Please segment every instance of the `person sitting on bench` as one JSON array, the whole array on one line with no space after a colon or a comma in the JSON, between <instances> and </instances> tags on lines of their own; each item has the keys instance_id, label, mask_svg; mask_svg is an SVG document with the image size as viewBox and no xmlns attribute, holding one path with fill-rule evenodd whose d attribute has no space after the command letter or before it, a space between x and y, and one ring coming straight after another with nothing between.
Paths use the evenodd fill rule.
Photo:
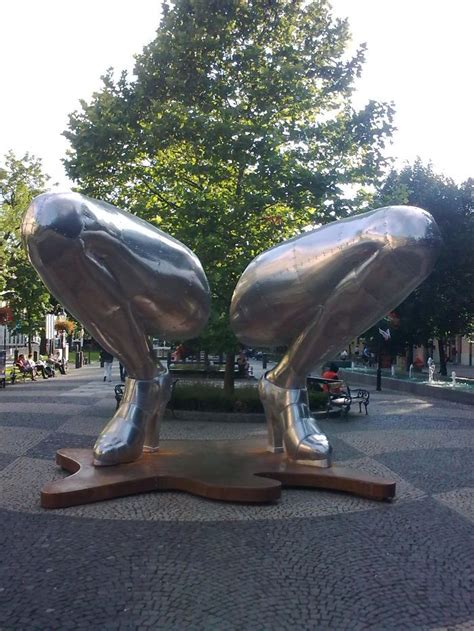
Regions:
<instances>
[{"instance_id":1,"label":"person sitting on bench","mask_svg":"<svg viewBox=\"0 0 474 631\"><path fill-rule=\"evenodd\" d=\"M50 366L55 370L59 370L61 374L65 374L65 369L58 352L57 351L54 353L50 353L50 354L47 361Z\"/></svg>"},{"instance_id":2,"label":"person sitting on bench","mask_svg":"<svg viewBox=\"0 0 474 631\"><path fill-rule=\"evenodd\" d=\"M32 380L36 380L36 368L30 364L23 354L20 354L16 360L15 364L19 369L22 374L26 375L30 375Z\"/></svg>"},{"instance_id":3,"label":"person sitting on bench","mask_svg":"<svg viewBox=\"0 0 474 631\"><path fill-rule=\"evenodd\" d=\"M322 375L323 379L338 380L339 378L338 372L339 368L336 364L332 363L323 371ZM322 387L324 391L334 393L338 393L342 390L340 384L335 384L330 386L327 384L323 384Z\"/></svg>"},{"instance_id":4,"label":"person sitting on bench","mask_svg":"<svg viewBox=\"0 0 474 631\"><path fill-rule=\"evenodd\" d=\"M40 359L35 362L33 359L31 354L29 354L27 362L28 361L29 365L35 368L36 372L41 372L43 379L47 379L49 376L47 373L45 363Z\"/></svg>"}]
</instances>

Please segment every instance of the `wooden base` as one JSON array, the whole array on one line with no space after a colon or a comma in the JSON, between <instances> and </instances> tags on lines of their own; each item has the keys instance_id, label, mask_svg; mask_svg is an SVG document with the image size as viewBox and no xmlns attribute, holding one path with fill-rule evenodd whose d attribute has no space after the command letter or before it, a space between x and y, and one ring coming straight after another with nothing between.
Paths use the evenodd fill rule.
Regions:
<instances>
[{"instance_id":1,"label":"wooden base","mask_svg":"<svg viewBox=\"0 0 474 631\"><path fill-rule=\"evenodd\" d=\"M395 494L395 482L335 466L323 468L298 464L288 460L284 454L272 454L266 450L264 440L202 441L171 440L162 442L159 452L144 455L133 463L104 467L94 467L92 449L62 449L57 452L56 461L64 469L74 475L48 484L41 492L41 506L45 508L59 508L105 500L128 495L159 490L180 490L214 500L251 503L278 501L281 495L281 487L307 487L340 491L375 500L392 499Z\"/></svg>"}]
</instances>

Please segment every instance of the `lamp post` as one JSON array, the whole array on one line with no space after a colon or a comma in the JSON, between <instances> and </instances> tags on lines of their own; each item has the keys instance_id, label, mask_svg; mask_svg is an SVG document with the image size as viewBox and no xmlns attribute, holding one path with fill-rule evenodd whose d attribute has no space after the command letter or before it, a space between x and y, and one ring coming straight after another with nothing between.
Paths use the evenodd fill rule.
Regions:
<instances>
[{"instance_id":1,"label":"lamp post","mask_svg":"<svg viewBox=\"0 0 474 631\"><path fill-rule=\"evenodd\" d=\"M377 356L377 362L376 385L376 390L380 392L382 388L381 385L382 374L381 369L382 347L382 337L380 334L378 339Z\"/></svg>"},{"instance_id":2,"label":"lamp post","mask_svg":"<svg viewBox=\"0 0 474 631\"><path fill-rule=\"evenodd\" d=\"M386 325L388 318L386 318L385 321L382 321L378 329L379 335L378 341L377 360L377 369L376 390L380 392L382 388L381 385L382 374L381 369L382 354L383 342L389 340L391 336L389 327L385 330L381 327L385 324Z\"/></svg>"}]
</instances>

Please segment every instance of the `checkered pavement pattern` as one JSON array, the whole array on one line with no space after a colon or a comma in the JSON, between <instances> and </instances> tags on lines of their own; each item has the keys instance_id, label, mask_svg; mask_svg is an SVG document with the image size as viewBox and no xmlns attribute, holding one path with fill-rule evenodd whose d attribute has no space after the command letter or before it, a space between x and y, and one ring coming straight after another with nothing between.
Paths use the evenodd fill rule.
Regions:
<instances>
[{"instance_id":1,"label":"checkered pavement pattern","mask_svg":"<svg viewBox=\"0 0 474 631\"><path fill-rule=\"evenodd\" d=\"M330 438L337 464L396 480L397 500L381 504L343 494L314 490L285 489L278 503L258 506L215 502L177 492L151 493L48 512L39 506L39 492L46 483L66 475L54 465L55 451L62 447L90 447L115 409L113 385L102 381L99 367L94 364L53 379L15 384L0 392L0 509L6 563L0 565L0 629L58 628L263 629L474 629L473 573L474 471L472 452L474 440L474 407L396 393L372 393L368 416L352 412L348 418L321 418L320 425ZM164 420L161 439L234 440L265 436L264 423L210 423L203 414L202 420Z\"/></svg>"}]
</instances>

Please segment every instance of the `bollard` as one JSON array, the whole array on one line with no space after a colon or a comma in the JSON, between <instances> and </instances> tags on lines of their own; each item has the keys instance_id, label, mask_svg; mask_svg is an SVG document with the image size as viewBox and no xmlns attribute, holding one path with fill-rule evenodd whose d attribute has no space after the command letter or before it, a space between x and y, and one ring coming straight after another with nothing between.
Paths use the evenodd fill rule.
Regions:
<instances>
[{"instance_id":1,"label":"bollard","mask_svg":"<svg viewBox=\"0 0 474 631\"><path fill-rule=\"evenodd\" d=\"M77 369L82 367L83 365L83 352L81 351L76 351L75 364L75 368Z\"/></svg>"}]
</instances>

